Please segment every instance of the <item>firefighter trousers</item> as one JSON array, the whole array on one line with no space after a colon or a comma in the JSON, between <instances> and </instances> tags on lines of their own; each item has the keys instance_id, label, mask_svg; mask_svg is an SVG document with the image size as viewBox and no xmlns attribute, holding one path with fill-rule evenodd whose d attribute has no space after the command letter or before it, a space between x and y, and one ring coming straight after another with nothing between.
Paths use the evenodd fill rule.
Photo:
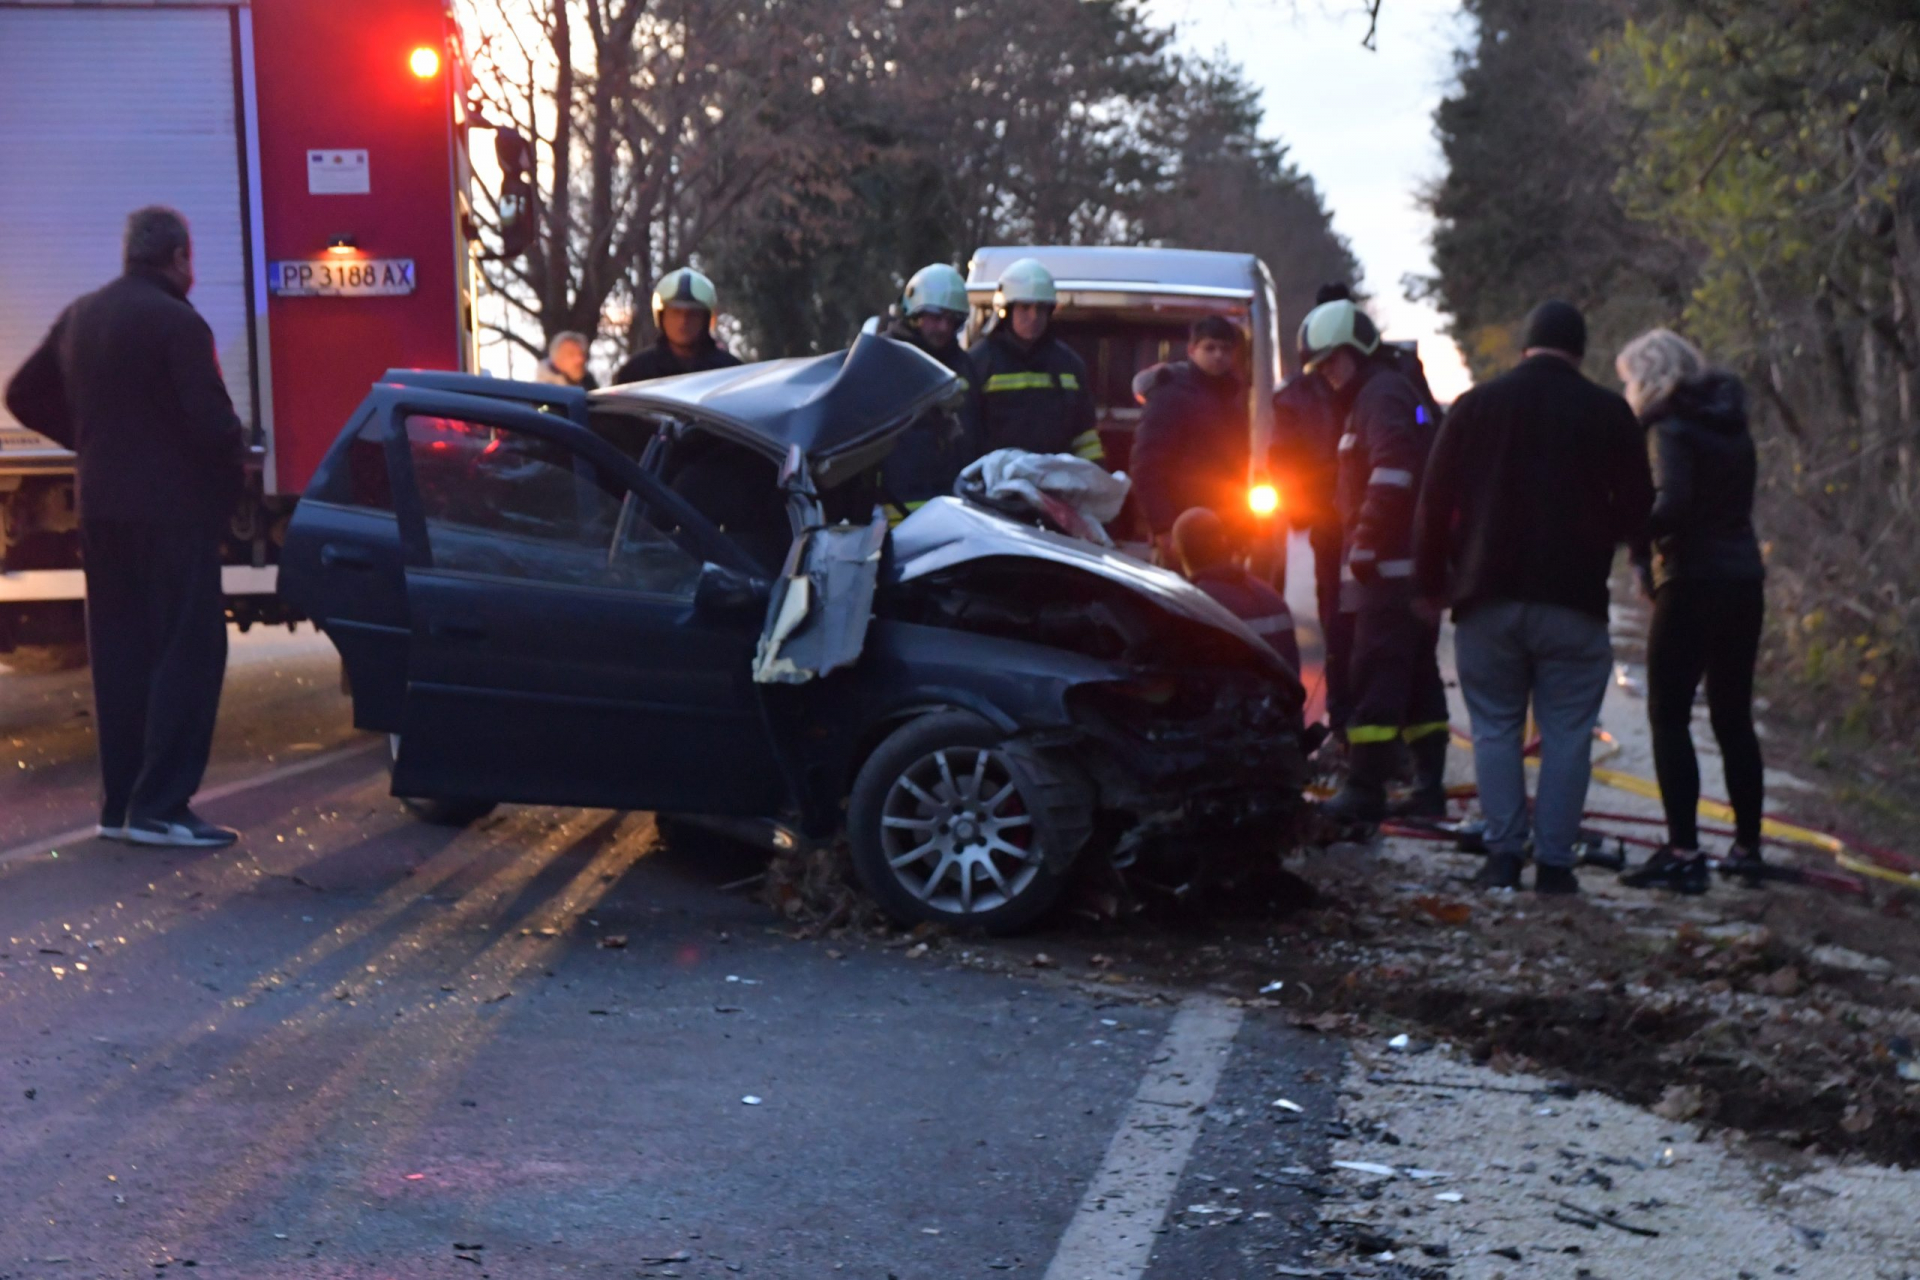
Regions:
<instances>
[{"instance_id":1,"label":"firefighter trousers","mask_svg":"<svg viewBox=\"0 0 1920 1280\"><path fill-rule=\"evenodd\" d=\"M1353 626L1350 676L1353 707L1345 730L1351 746L1387 745L1403 740L1410 743L1448 731L1448 703L1437 663L1438 626L1420 621L1409 603L1367 605L1347 615Z\"/></svg>"},{"instance_id":2,"label":"firefighter trousers","mask_svg":"<svg viewBox=\"0 0 1920 1280\"><path fill-rule=\"evenodd\" d=\"M86 622L96 706L95 728L103 778L102 822L110 826L134 819L179 820L202 780L208 762L227 659L227 639L218 536L201 530L103 520L84 520L82 538L87 595Z\"/></svg>"}]
</instances>

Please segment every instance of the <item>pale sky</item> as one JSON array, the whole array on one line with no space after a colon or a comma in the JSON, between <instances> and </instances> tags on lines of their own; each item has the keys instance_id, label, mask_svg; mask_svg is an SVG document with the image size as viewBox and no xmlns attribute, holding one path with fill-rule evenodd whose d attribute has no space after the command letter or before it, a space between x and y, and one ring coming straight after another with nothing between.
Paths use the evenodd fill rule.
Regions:
<instances>
[{"instance_id":1,"label":"pale sky","mask_svg":"<svg viewBox=\"0 0 1920 1280\"><path fill-rule=\"evenodd\" d=\"M1358 0L1148 0L1147 11L1158 22L1177 24L1183 45L1199 53L1225 52L1263 93L1268 134L1289 144L1292 159L1316 180L1333 214L1335 229L1347 237L1363 267L1373 315L1390 338L1416 338L1433 390L1444 402L1471 382L1451 340L1441 330L1445 321L1430 305L1407 302L1400 282L1404 275L1430 272L1429 219L1417 204L1418 192L1445 169L1432 126L1432 115L1452 76L1452 54L1469 30L1457 0L1384 0L1377 52L1360 46L1367 25Z\"/></svg>"}]
</instances>

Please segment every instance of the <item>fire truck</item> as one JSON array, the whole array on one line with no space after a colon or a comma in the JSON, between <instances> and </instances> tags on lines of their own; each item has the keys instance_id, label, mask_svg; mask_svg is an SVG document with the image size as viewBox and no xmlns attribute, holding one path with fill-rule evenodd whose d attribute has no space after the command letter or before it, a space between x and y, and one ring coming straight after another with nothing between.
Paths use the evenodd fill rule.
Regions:
<instances>
[{"instance_id":1,"label":"fire truck","mask_svg":"<svg viewBox=\"0 0 1920 1280\"><path fill-rule=\"evenodd\" d=\"M231 615L239 624L286 620L275 595L279 543L297 495L369 384L390 366L474 370L476 242L467 138L475 119L458 30L445 0L211 0L47 5L0 0L0 382L12 375L70 301L119 275L124 218L135 208L161 203L182 211L192 231L197 282L189 299L210 324L230 396L252 439L253 484L228 527L224 579ZM0 412L0 660L21 667L83 657L83 597L73 456ZM502 134L493 141L503 160L526 156L525 141Z\"/></svg>"}]
</instances>

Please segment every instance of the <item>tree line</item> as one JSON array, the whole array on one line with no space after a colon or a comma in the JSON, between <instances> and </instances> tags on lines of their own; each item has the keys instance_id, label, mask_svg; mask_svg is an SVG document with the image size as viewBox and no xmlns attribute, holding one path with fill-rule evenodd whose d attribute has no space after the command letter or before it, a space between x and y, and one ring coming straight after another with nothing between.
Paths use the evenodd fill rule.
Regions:
<instances>
[{"instance_id":1,"label":"tree line","mask_svg":"<svg viewBox=\"0 0 1920 1280\"><path fill-rule=\"evenodd\" d=\"M1428 196L1436 221L1433 277L1409 282L1451 314L1454 334L1477 376L1510 363L1526 309L1543 297L1563 296L1589 311L1597 357L1655 323L1680 329L1748 383L1763 468L1758 520L1767 546L1778 658L1804 679L1845 694L1834 702L1853 727L1911 740L1920 681L1920 270L1920 10L1909 0L1612 0L1544 5L1525 0L1465 0L1478 32L1458 57L1457 79L1435 120L1449 168Z\"/></svg>"},{"instance_id":2,"label":"tree line","mask_svg":"<svg viewBox=\"0 0 1920 1280\"><path fill-rule=\"evenodd\" d=\"M690 260L717 280L728 334L744 352L770 357L835 349L895 299L908 273L933 260L963 266L974 247L989 243L1163 244L1260 253L1277 275L1284 333L1296 326L1321 281L1356 278L1358 267L1312 181L1264 131L1258 96L1233 63L1180 53L1169 28L1151 23L1132 0L962 0L936 5L896 0L466 0L463 16L483 117L515 128L535 143L534 245L525 255L486 263L487 280L504 311L491 328L530 353L559 331L581 330L624 352L654 340L647 300L658 275ZM498 219L484 194L475 216L485 233Z\"/></svg>"}]
</instances>

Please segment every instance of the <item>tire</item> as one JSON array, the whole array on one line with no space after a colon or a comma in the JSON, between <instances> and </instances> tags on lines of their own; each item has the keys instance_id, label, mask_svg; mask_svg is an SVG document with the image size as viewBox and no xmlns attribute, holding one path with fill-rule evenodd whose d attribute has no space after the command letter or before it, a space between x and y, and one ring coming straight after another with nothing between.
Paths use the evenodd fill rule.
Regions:
<instances>
[{"instance_id":1,"label":"tire","mask_svg":"<svg viewBox=\"0 0 1920 1280\"><path fill-rule=\"evenodd\" d=\"M497 806L496 802L462 799L449 799L422 797L401 797L402 803L409 813L419 820L431 825L458 828L472 825L492 813ZM390 772L398 752L400 739L398 734L388 734Z\"/></svg>"},{"instance_id":2,"label":"tire","mask_svg":"<svg viewBox=\"0 0 1920 1280\"><path fill-rule=\"evenodd\" d=\"M83 669L89 664L89 650L84 640L66 643L22 645L11 651L0 655L0 663L13 673L21 675L44 675Z\"/></svg>"},{"instance_id":3,"label":"tire","mask_svg":"<svg viewBox=\"0 0 1920 1280\"><path fill-rule=\"evenodd\" d=\"M902 924L934 923L995 933L1013 933L1035 922L1057 901L1067 881L1065 859L1050 856L1052 834L1036 815L1046 814L1048 779L1035 777L1036 763L1008 752L1003 733L972 713L950 711L925 714L903 726L880 744L859 772L849 800L848 835L854 872L865 890L890 917Z\"/></svg>"}]
</instances>

